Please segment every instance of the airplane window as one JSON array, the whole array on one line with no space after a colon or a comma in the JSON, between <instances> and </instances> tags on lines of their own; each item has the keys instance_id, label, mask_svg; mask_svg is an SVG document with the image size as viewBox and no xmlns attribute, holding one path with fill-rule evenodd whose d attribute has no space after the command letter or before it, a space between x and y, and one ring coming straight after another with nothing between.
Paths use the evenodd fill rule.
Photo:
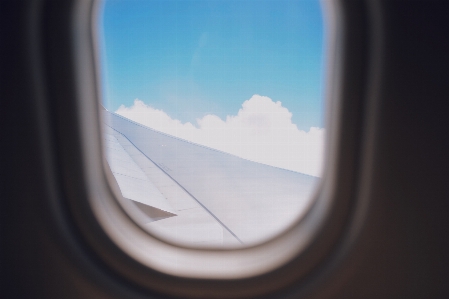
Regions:
<instances>
[{"instance_id":1,"label":"airplane window","mask_svg":"<svg viewBox=\"0 0 449 299\"><path fill-rule=\"evenodd\" d=\"M127 210L139 225L161 239L188 246L233 248L258 244L276 236L303 217L312 203L323 172L325 127L323 113L324 41L322 13L319 1L286 0L150 1L106 0L99 23L102 42L101 56L103 97L102 101L103 141L105 156L120 196L129 203Z\"/></svg>"}]
</instances>

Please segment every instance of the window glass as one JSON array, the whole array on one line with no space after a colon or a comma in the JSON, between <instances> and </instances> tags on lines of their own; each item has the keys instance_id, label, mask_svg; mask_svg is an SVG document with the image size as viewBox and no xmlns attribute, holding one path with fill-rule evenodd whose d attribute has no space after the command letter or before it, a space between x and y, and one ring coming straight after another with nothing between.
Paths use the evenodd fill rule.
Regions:
<instances>
[{"instance_id":1,"label":"window glass","mask_svg":"<svg viewBox=\"0 0 449 299\"><path fill-rule=\"evenodd\" d=\"M106 0L100 24L102 32L103 114L103 141L106 159L123 198L133 203L135 221L157 236L179 244L195 246L234 247L252 245L267 240L280 233L304 215L311 203L322 173L325 129L323 119L323 22L319 1L255 0L211 0L207 1L173 0Z\"/></svg>"}]
</instances>

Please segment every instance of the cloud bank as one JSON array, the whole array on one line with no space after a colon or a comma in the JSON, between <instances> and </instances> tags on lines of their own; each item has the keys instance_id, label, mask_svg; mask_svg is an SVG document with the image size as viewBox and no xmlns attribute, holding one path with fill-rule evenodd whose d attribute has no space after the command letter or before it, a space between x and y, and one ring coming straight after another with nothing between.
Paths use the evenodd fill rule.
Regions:
<instances>
[{"instance_id":1,"label":"cloud bank","mask_svg":"<svg viewBox=\"0 0 449 299\"><path fill-rule=\"evenodd\" d=\"M154 108L137 99L136 99L131 107L120 106L116 113L151 128L189 141L216 149L253 161L316 176L321 176L324 146L324 128L311 127L308 132L300 130L291 121L292 113L279 102L272 101L269 97L254 95L248 100L244 102L236 115L228 115L225 121L215 115L208 115L196 120L196 126L189 122L183 123L176 119L172 119L166 112Z\"/></svg>"}]
</instances>

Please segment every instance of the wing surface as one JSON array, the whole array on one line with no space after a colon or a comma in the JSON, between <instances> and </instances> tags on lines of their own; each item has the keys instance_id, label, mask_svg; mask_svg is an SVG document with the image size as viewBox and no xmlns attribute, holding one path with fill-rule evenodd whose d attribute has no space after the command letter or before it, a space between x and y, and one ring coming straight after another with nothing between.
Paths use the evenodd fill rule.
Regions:
<instances>
[{"instance_id":1,"label":"wing surface","mask_svg":"<svg viewBox=\"0 0 449 299\"><path fill-rule=\"evenodd\" d=\"M303 174L254 162L168 135L149 128L108 111L104 111L105 125L113 131L117 140L133 159L149 180L160 192L178 216L152 222L147 225L154 230L187 242L208 243L237 244L250 244L268 239L285 229L304 213L311 200L318 178Z\"/></svg>"}]
</instances>

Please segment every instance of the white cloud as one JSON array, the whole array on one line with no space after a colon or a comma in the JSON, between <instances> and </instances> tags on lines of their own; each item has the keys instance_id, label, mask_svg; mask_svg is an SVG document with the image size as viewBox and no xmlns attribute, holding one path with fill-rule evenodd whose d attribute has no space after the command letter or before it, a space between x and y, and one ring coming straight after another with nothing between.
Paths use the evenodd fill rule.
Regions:
<instances>
[{"instance_id":1,"label":"white cloud","mask_svg":"<svg viewBox=\"0 0 449 299\"><path fill-rule=\"evenodd\" d=\"M223 120L215 115L208 115L196 120L196 126L189 122L184 123L172 118L163 111L154 108L136 99L131 107L120 106L116 113L156 130L187 140L229 153L250 160L315 176L321 176L324 146L324 128L311 127L308 132L300 130L291 121L292 114L287 108L283 107L281 101L273 102L270 98L259 95L255 95L243 103L241 108L235 116L228 116Z\"/></svg>"}]
</instances>

